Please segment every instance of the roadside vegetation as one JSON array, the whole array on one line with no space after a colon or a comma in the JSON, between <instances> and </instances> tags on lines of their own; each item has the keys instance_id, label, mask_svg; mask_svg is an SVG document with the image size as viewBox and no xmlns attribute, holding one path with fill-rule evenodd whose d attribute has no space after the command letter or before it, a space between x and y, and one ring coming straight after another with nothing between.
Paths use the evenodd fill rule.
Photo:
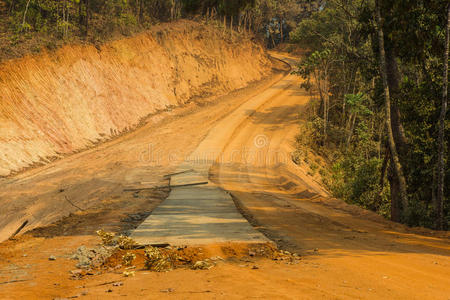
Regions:
<instances>
[{"instance_id":1,"label":"roadside vegetation","mask_svg":"<svg viewBox=\"0 0 450 300\"><path fill-rule=\"evenodd\" d=\"M197 0L109 0L105 1L93 0L0 0L0 60L19 57L29 53L36 53L46 49L54 49L69 43L92 43L98 46L105 41L131 35L150 28L154 24L173 21L182 18L190 18L214 23L223 28L232 31L258 34L271 47L287 38L290 30L294 27L300 19L319 9L319 2L310 0L234 0L230 1L218 0L201 1Z\"/></svg>"},{"instance_id":2,"label":"roadside vegetation","mask_svg":"<svg viewBox=\"0 0 450 300\"><path fill-rule=\"evenodd\" d=\"M448 2L442 0L420 1L390 1L330 0L324 7L309 18L302 20L291 34L291 41L307 49L307 53L297 66L295 73L305 78L303 86L317 94L311 103L308 120L304 124L297 140L298 148L294 156L295 160L300 161L306 147L310 147L327 158L332 166L331 172L322 172L324 181L334 196L375 211L393 220L413 226L424 226L439 229L448 229L450 220L449 186L450 180L446 139L449 129L449 121L446 114L448 75Z\"/></svg>"}]
</instances>

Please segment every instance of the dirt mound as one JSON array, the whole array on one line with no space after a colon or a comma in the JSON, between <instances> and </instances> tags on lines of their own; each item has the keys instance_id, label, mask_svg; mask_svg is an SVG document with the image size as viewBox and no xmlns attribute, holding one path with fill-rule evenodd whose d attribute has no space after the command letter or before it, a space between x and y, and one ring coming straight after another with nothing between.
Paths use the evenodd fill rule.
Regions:
<instances>
[{"instance_id":1,"label":"dirt mound","mask_svg":"<svg viewBox=\"0 0 450 300\"><path fill-rule=\"evenodd\" d=\"M174 247L168 246L164 248L160 248L148 246L144 249L137 249L125 250L117 248L101 265L92 264L92 268L105 271L118 270L124 271L131 269L141 270L146 269L159 272L172 270L178 268L203 269L208 269L215 266L217 263L226 261L231 262L238 261L242 259L259 258L267 258L288 263L295 263L302 258L296 254L277 249L273 244L265 243L254 244L238 243L219 243L206 245L186 247L188 246ZM128 265L124 258L127 255L133 255L133 258ZM160 262L169 263L160 269L157 268ZM131 264L134 267L130 268Z\"/></svg>"},{"instance_id":2,"label":"dirt mound","mask_svg":"<svg viewBox=\"0 0 450 300\"><path fill-rule=\"evenodd\" d=\"M4 176L36 163L46 163L66 154L75 152L129 130L138 125L142 119L149 115L205 96L225 94L232 90L244 87L251 82L260 79L270 71L270 62L261 47L246 39L235 37L234 41L224 38L222 31L215 28L188 21L181 21L176 23L157 26L150 31L128 39L111 42L99 48L92 46L67 46L53 53L45 53L7 62L0 65L0 175Z\"/></svg>"}]
</instances>

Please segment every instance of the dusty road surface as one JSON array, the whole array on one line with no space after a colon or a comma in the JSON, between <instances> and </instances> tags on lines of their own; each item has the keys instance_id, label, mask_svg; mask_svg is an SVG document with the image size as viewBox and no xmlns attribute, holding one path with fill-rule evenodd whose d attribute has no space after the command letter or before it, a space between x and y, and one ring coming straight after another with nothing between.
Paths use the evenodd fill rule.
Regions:
<instances>
[{"instance_id":1,"label":"dusty road surface","mask_svg":"<svg viewBox=\"0 0 450 300\"><path fill-rule=\"evenodd\" d=\"M308 93L299 88L299 78L292 75L275 75L265 81L203 105L190 105L158 116L136 131L95 148L2 181L2 204L11 212L21 210L24 214L11 227L11 231L26 219L35 230L0 244L0 299L44 299L76 297L82 299L151 299L162 298L185 299L343 299L352 298L375 299L450 299L450 244L448 234L419 229L410 229L391 223L372 213L331 198L321 186L319 176L311 174L308 164L294 165L290 155L298 125L309 99ZM201 153L198 146L208 138L214 149L206 155L210 161L209 180L230 192L238 208L255 228L277 243L280 248L300 254L301 259L293 261L277 259L271 256L258 256L241 244L207 245L195 249L195 256L201 259L214 257L215 266L208 270L195 270L180 268L170 272L158 273L145 270L141 260L136 261L135 276L125 277L121 266L94 269L80 277L71 256L80 245L91 247L99 243L93 231L101 228L117 232L126 232L138 226L168 194L167 181L162 175L172 172L192 153ZM138 192L123 192L124 188L143 187L152 188Z\"/></svg>"}]
</instances>

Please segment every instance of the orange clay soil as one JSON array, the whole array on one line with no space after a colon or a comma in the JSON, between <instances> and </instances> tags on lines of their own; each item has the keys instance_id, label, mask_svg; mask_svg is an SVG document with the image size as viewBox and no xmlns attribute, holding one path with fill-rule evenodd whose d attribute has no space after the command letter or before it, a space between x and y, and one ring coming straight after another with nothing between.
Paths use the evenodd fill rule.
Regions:
<instances>
[{"instance_id":1,"label":"orange clay soil","mask_svg":"<svg viewBox=\"0 0 450 300\"><path fill-rule=\"evenodd\" d=\"M217 27L186 20L181 20L173 23L158 25L147 31L132 37L109 42L97 48L92 45L76 45L66 46L54 52L49 52L0 63L0 125L0 176L10 175L34 164L42 164L92 146L135 128L146 116L212 95L221 96L265 77L270 73L271 64L263 48L242 35L229 40Z\"/></svg>"},{"instance_id":2,"label":"orange clay soil","mask_svg":"<svg viewBox=\"0 0 450 300\"><path fill-rule=\"evenodd\" d=\"M76 261L70 258L79 246L94 247L100 243L94 232L102 228L107 231L127 232L141 222L168 193L163 175L169 173L197 146L209 129L226 114L235 110L251 96L257 95L268 88L270 80L232 94L217 101L193 104L162 114L134 132L92 149L2 181L2 200L13 199L17 210L36 217L33 231L0 244L0 299L44 299L77 297L83 299L162 299L242 299L252 298L275 299L343 299L352 298L375 299L448 299L450 292L450 245L448 233L406 227L392 223L372 213L331 198L321 186L318 174L312 176L308 164L294 165L289 155L297 128L297 116L301 115L308 100L308 94L299 89L299 78L288 75L282 78L283 87L263 105L249 115L228 140L224 140L224 156L233 159L217 161L211 172L211 179L231 192L237 205L250 222L284 249L300 255L300 260L273 260L271 255L251 255L246 245L213 245L194 247L187 250L192 260L221 257L210 270L193 270L186 265L169 272L150 272L143 267L143 250L133 250L138 254L134 276L124 277L125 266L117 267L121 253L112 257L104 267L96 267L76 279L70 271L76 270ZM124 192L123 188L131 185L154 186L154 189L138 192ZM276 152L279 157L261 160L254 157L269 157ZM61 221L49 224L65 216Z\"/></svg>"}]
</instances>

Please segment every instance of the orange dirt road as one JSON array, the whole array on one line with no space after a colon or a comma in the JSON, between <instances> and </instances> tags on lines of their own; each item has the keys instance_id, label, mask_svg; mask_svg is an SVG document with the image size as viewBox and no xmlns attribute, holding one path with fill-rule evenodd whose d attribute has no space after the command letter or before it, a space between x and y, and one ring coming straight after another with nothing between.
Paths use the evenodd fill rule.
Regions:
<instances>
[{"instance_id":1,"label":"orange dirt road","mask_svg":"<svg viewBox=\"0 0 450 300\"><path fill-rule=\"evenodd\" d=\"M0 244L0 299L47 299L76 296L81 299L249 299L450 299L450 243L448 234L417 228L411 229L385 220L375 214L331 198L321 186L319 176L310 174L308 164L296 165L291 160L295 135L309 99L308 93L299 88L300 79L292 75L284 75L235 93L212 104L177 109L129 134L91 150L5 180L1 184L9 189L2 192L2 198L16 199L17 208L24 207L29 216L43 216L40 222L32 223L36 230L15 240ZM237 206L252 224L283 249L300 254L302 258L297 265L261 258L228 259L209 270L179 269L165 273L155 273L137 268L135 277L123 277L121 273L112 271L86 277L81 280L69 280L69 271L74 269L75 262L69 258L79 245L93 246L98 242L93 233L97 229L125 231L130 228L124 218L129 213L154 208L168 192L163 189L135 194L122 192L123 188L132 185L158 186L166 184L161 176L174 170L177 164L193 151L211 128L215 128L222 151L210 171L210 179L231 193ZM247 116L233 127L232 133L226 128L217 131L223 116L239 111L244 103L264 93L269 89L276 89L259 107L246 112ZM71 216L51 226L38 228L53 222L71 211ZM84 211L79 211L64 200L64 195ZM57 257L55 261L48 261L49 254ZM57 208L49 217L51 204ZM26 195L40 195L39 200ZM213 255L227 256L219 251Z\"/></svg>"}]
</instances>

